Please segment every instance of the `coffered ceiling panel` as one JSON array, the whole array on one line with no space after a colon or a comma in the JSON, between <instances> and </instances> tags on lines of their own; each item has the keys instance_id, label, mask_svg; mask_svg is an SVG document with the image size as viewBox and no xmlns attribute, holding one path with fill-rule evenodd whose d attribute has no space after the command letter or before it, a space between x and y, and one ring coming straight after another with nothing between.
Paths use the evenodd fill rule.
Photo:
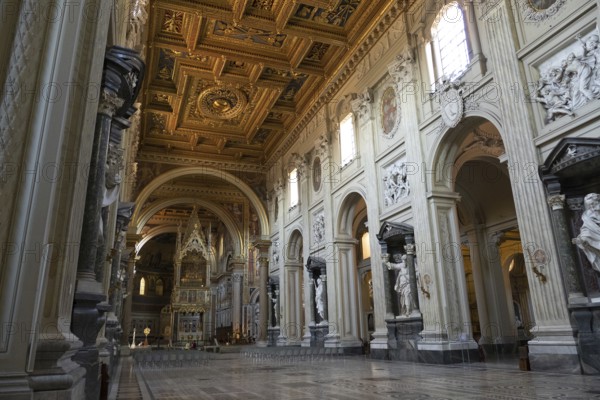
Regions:
<instances>
[{"instance_id":1,"label":"coffered ceiling panel","mask_svg":"<svg viewBox=\"0 0 600 400\"><path fill-rule=\"evenodd\" d=\"M207 161L228 168L257 171L274 152L311 106L315 98L324 93L332 76L348 58L351 49L370 32L393 0L158 0L151 2L146 59L149 70L143 100L142 136L139 157L141 161L186 164Z\"/></svg>"}]
</instances>

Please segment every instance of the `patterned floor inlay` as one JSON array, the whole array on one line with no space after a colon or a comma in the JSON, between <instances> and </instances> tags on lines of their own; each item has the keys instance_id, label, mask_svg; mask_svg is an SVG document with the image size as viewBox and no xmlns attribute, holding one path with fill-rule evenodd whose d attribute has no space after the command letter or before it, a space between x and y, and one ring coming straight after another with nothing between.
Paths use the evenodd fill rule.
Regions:
<instances>
[{"instance_id":1,"label":"patterned floor inlay","mask_svg":"<svg viewBox=\"0 0 600 400\"><path fill-rule=\"evenodd\" d=\"M391 399L432 400L436 399L495 400L556 399L582 400L600 399L600 376L567 375L535 372L522 372L517 369L493 368L485 364L466 364L447 366L369 360L362 357L342 357L316 361L301 360L267 364L268 361L257 362L243 357L235 358L230 356L226 359L214 358L208 365L177 368L142 368L141 372L154 399L161 400L182 399L291 399L295 400L314 399L342 400Z\"/></svg>"}]
</instances>

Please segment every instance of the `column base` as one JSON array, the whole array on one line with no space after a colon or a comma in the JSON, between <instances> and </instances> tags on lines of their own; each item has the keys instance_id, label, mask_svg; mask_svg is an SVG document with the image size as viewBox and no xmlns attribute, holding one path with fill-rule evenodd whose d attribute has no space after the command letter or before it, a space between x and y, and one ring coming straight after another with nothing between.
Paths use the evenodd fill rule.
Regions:
<instances>
[{"instance_id":1,"label":"column base","mask_svg":"<svg viewBox=\"0 0 600 400\"><path fill-rule=\"evenodd\" d=\"M304 334L301 341L301 347L311 347L311 334L310 330Z\"/></svg>"},{"instance_id":2,"label":"column base","mask_svg":"<svg viewBox=\"0 0 600 400\"><path fill-rule=\"evenodd\" d=\"M576 344L572 331L568 331L570 335L548 334L539 334L533 339L528 342L529 360L532 371L543 371L573 374L581 374L581 367Z\"/></svg>"}]
</instances>

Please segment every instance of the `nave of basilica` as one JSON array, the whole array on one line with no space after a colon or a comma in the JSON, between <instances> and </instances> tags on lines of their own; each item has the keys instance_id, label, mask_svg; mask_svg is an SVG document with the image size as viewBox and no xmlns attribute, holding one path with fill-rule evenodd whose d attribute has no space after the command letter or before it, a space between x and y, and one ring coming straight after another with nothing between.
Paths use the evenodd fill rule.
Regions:
<instances>
[{"instance_id":1,"label":"nave of basilica","mask_svg":"<svg viewBox=\"0 0 600 400\"><path fill-rule=\"evenodd\" d=\"M17 0L0 2L0 96L0 399L114 399L119 387L140 387L143 397L155 398L418 398L420 391L445 398L493 398L495 379L503 390L520 390L512 398L536 398L560 394L592 398L600 366L600 0ZM478 382L468 393L460 391L474 380ZM421 375L440 380L420 383Z\"/></svg>"}]
</instances>

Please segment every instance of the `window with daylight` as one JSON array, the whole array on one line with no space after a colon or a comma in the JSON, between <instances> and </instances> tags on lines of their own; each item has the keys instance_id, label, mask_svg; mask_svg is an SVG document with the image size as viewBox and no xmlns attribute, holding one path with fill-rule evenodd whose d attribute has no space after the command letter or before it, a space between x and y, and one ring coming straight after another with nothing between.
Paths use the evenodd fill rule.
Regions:
<instances>
[{"instance_id":1,"label":"window with daylight","mask_svg":"<svg viewBox=\"0 0 600 400\"><path fill-rule=\"evenodd\" d=\"M362 254L363 261L364 260L370 258L371 254L370 253L370 245L369 232L367 231L365 232L364 232L361 238Z\"/></svg>"},{"instance_id":2,"label":"window with daylight","mask_svg":"<svg viewBox=\"0 0 600 400\"><path fill-rule=\"evenodd\" d=\"M345 166L352 161L355 157L356 148L355 147L355 138L353 118L353 114L349 113L340 123L340 141L341 163L341 167Z\"/></svg>"},{"instance_id":3,"label":"window with daylight","mask_svg":"<svg viewBox=\"0 0 600 400\"><path fill-rule=\"evenodd\" d=\"M139 294L141 295L145 295L145 289L146 283L145 278L142 277L140 280L140 285Z\"/></svg>"},{"instance_id":4,"label":"window with daylight","mask_svg":"<svg viewBox=\"0 0 600 400\"><path fill-rule=\"evenodd\" d=\"M438 78L445 77L452 81L462 74L466 69L469 63L469 55L463 10L458 3L455 1L445 5L437 16L431 30L433 42L433 55L431 55L431 49L426 49L428 61L432 63L431 58L435 58L435 68L437 71ZM430 65L429 71L431 75L434 65Z\"/></svg>"},{"instance_id":5,"label":"window with daylight","mask_svg":"<svg viewBox=\"0 0 600 400\"><path fill-rule=\"evenodd\" d=\"M297 168L294 168L289 174L290 201L290 208L295 206L298 204L299 200L299 191L298 184L299 186L298 177L298 172Z\"/></svg>"}]
</instances>

